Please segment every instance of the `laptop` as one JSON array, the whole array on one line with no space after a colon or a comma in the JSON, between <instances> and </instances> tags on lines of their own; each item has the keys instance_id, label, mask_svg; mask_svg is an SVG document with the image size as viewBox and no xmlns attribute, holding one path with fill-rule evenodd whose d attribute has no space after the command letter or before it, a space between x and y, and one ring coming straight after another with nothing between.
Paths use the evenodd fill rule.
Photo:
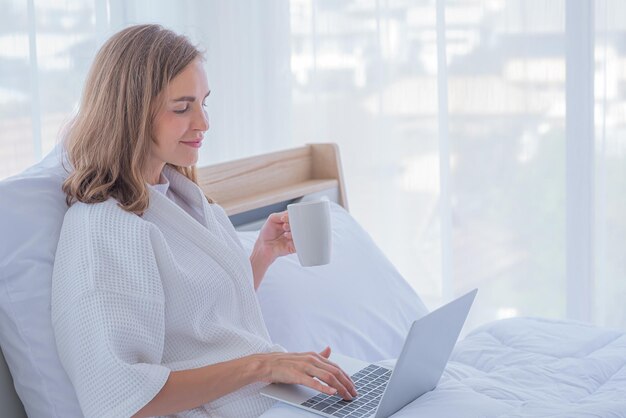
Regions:
<instances>
[{"instance_id":1,"label":"laptop","mask_svg":"<svg viewBox=\"0 0 626 418\"><path fill-rule=\"evenodd\" d=\"M270 384L261 390L262 395L272 398L326 417L355 418L386 418L427 392L431 391L437 386L469 312L478 290L474 290L456 299L413 322L400 355L393 370L341 355L331 355L331 360L336 363L352 378L359 396L350 401L345 401L338 395L330 396L301 385L279 384Z\"/></svg>"}]
</instances>

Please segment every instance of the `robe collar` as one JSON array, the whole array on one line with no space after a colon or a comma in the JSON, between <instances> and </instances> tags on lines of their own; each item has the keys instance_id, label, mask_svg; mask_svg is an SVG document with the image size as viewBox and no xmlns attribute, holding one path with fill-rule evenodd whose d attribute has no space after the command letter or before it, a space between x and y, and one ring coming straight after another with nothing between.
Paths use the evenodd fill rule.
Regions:
<instances>
[{"instance_id":1,"label":"robe collar","mask_svg":"<svg viewBox=\"0 0 626 418\"><path fill-rule=\"evenodd\" d=\"M166 165L163 169L163 173L170 183L170 188L182 198L192 208L201 208L202 215L200 223L177 204L154 188L150 187L150 203L148 209L144 212L143 219L154 223L165 233L180 233L192 243L215 260L223 269L232 274L241 277L247 277L249 260L240 246L223 228L218 221L214 212L200 188L193 182L173 168Z\"/></svg>"}]
</instances>

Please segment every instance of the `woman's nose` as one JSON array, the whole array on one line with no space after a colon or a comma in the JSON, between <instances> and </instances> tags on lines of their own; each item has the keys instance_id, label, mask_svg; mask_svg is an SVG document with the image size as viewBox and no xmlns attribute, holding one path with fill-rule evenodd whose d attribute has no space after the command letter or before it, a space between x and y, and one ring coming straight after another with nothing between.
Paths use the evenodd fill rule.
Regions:
<instances>
[{"instance_id":1,"label":"woman's nose","mask_svg":"<svg viewBox=\"0 0 626 418\"><path fill-rule=\"evenodd\" d=\"M194 128L197 130L203 131L207 131L209 128L209 122L208 115L206 111L203 107L201 107L199 112L198 112L194 122Z\"/></svg>"}]
</instances>

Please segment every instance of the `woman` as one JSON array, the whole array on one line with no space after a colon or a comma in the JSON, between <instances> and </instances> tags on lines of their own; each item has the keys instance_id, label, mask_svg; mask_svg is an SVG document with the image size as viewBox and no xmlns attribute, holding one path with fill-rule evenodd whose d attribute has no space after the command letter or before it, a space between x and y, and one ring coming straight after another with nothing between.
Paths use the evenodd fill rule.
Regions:
<instances>
[{"instance_id":1,"label":"woman","mask_svg":"<svg viewBox=\"0 0 626 418\"><path fill-rule=\"evenodd\" d=\"M203 137L209 126L204 106L209 90L199 51L186 38L156 25L139 25L124 30L111 37L98 53L87 80L79 112L68 128L65 144L73 170L63 185L70 207L64 220L54 266L52 297L52 320L60 358L76 390L85 416L144 416L161 415L238 417L259 416L273 403L259 394L260 387L270 382L298 383L349 399L357 394L348 375L328 360L330 348L318 353L290 354L270 342L254 291L275 258L294 252L286 212L271 215L262 229L249 260L222 208L206 200L196 183L194 168Z\"/></svg>"}]
</instances>

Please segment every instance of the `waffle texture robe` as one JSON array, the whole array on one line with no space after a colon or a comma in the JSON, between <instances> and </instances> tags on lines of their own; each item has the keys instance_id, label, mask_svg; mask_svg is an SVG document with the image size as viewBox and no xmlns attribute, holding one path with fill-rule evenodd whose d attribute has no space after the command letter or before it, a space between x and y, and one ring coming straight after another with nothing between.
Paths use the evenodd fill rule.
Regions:
<instances>
[{"instance_id":1,"label":"waffle texture robe","mask_svg":"<svg viewBox=\"0 0 626 418\"><path fill-rule=\"evenodd\" d=\"M167 165L162 173L169 179L171 190L197 211L198 216L193 217L170 199L151 187L149 207L142 217L123 211L114 199L96 204L74 203L65 216L55 260L52 287L52 321L60 359L74 386L85 417L130 417L149 402L162 388L171 371L196 368L256 353L284 350L279 346L273 345L267 332L253 286L251 265L228 218L219 206L207 202L198 186ZM176 415L180 417L257 417L274 403L258 394L262 383L247 386L205 405Z\"/></svg>"}]
</instances>

